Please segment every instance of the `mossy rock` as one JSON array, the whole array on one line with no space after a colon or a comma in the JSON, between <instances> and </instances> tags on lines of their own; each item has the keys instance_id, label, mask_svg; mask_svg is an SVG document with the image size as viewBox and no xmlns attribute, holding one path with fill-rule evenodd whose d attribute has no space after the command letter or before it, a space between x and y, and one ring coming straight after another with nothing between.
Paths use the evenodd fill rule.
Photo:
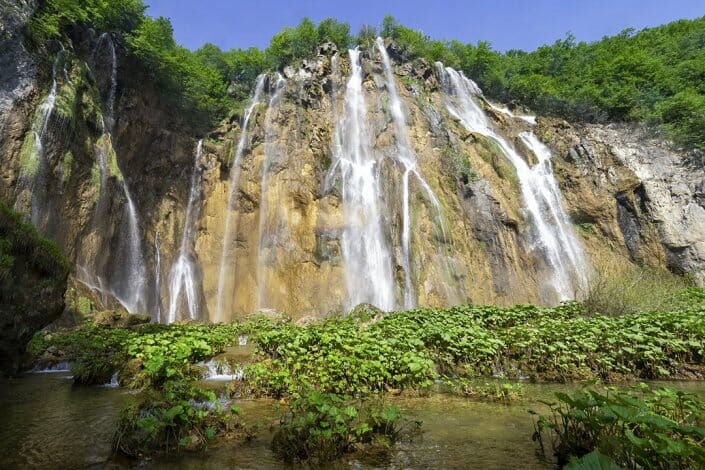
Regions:
<instances>
[{"instance_id":1,"label":"mossy rock","mask_svg":"<svg viewBox=\"0 0 705 470\"><path fill-rule=\"evenodd\" d=\"M56 245L40 236L32 225L22 219L21 215L0 202L0 282L0 346L0 372L7 374L15 374L19 372L27 344L35 333L60 317L64 310L64 295L70 270L70 264Z\"/></svg>"},{"instance_id":2,"label":"mossy rock","mask_svg":"<svg viewBox=\"0 0 705 470\"><path fill-rule=\"evenodd\" d=\"M147 323L151 321L150 315L146 314L130 314L123 310L108 310L96 313L93 319L94 323L112 328L128 328L133 327Z\"/></svg>"}]
</instances>

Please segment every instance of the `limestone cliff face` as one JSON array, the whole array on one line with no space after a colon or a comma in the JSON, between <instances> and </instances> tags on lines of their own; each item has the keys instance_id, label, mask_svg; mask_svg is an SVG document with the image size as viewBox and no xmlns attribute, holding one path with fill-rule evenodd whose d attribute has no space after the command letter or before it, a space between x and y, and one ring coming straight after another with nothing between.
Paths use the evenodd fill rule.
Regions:
<instances>
[{"instance_id":1,"label":"limestone cliff face","mask_svg":"<svg viewBox=\"0 0 705 470\"><path fill-rule=\"evenodd\" d=\"M200 318L220 322L264 308L285 312L295 317L318 316L350 308L350 270L346 270L343 245L347 223L340 179L331 168L336 158L336 133L341 125L352 64L347 54L326 47L299 69L285 68L282 81L270 73L244 130L242 115L234 116L203 138L203 152L195 159L197 140L147 81L130 78L131 64L119 54L114 128L107 134L103 119L108 108L109 66L88 59L101 38L87 37L69 56L57 81L57 106L43 141L48 164L46 201L51 204L51 222L40 228L57 241L76 264L75 277L100 294L96 298L111 306L130 269L122 269L126 257L117 247L126 244L127 202L123 182L127 182L135 205L143 271L141 307L163 320L174 292L172 267L179 256L190 261L189 281ZM402 140L390 110L390 92L377 49L362 50L362 87L366 108L365 123L377 160L382 206L379 216L392 270L394 305L401 309L407 292L413 292L413 305L445 305L465 302L511 304L519 302L556 303L555 293L545 287L549 268L536 247L515 168L488 138L468 130L444 107L444 92L435 67L423 61L403 63L393 44L388 46L417 175L409 179L410 266L404 266L404 168L396 157ZM590 259L653 265L703 277L704 172L689 165L687 156L661 141L642 138L641 131L625 127L572 124L539 116L536 126L502 111L477 96L493 127L532 165L536 159L518 136L531 129L552 150L554 170L575 232ZM18 72L22 86L3 86L4 96L12 89L13 106L2 105L0 125L9 130L1 142L2 198L16 205L22 197L23 152L48 80L36 72ZM194 243L182 243L194 168L200 173ZM239 177L230 203L232 165L244 131ZM14 52L0 54L1 61L24 59L32 71L32 58L13 42ZM176 318L185 318L184 303L179 301Z\"/></svg>"}]
</instances>

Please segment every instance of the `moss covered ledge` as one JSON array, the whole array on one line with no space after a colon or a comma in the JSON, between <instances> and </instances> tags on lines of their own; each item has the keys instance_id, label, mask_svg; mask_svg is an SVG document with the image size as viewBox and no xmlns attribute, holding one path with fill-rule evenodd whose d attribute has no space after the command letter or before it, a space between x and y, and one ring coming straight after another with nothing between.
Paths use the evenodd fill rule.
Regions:
<instances>
[{"instance_id":1,"label":"moss covered ledge","mask_svg":"<svg viewBox=\"0 0 705 470\"><path fill-rule=\"evenodd\" d=\"M56 245L40 236L32 225L22 219L20 215L0 201L0 374L15 375L19 370L26 345L35 333L59 317L64 309L64 294L71 265Z\"/></svg>"}]
</instances>

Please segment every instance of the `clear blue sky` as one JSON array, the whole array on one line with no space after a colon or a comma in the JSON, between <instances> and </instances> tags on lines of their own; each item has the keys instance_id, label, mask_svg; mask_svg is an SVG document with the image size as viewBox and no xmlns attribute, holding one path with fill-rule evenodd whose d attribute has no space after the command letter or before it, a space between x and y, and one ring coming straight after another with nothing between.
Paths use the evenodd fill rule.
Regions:
<instances>
[{"instance_id":1,"label":"clear blue sky","mask_svg":"<svg viewBox=\"0 0 705 470\"><path fill-rule=\"evenodd\" d=\"M356 33L362 24L379 25L386 14L391 14L403 25L417 29L436 39L457 39L463 42L490 41L495 49L503 51L510 49L532 50L543 44L551 43L571 32L578 41L594 41L606 35L613 35L629 27L640 29L683 18L696 18L705 15L705 0L444 0L349 0L344 2L331 0L144 0L149 6L147 13L152 16L164 16L171 19L177 43L194 50L209 41L224 49L254 47L266 48L271 36L286 26L294 26L305 16L317 22L329 16L351 24L351 32Z\"/></svg>"}]
</instances>

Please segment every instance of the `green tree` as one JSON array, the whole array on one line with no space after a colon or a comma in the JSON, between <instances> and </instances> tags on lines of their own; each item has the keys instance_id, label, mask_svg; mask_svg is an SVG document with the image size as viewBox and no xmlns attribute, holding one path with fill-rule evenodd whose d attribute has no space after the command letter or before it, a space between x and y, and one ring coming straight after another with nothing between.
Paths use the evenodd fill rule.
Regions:
<instances>
[{"instance_id":1,"label":"green tree","mask_svg":"<svg viewBox=\"0 0 705 470\"><path fill-rule=\"evenodd\" d=\"M318 43L329 42L335 43L339 50L344 50L352 46L353 42L350 33L350 27L348 23L338 21L332 18L327 18L320 22L317 27L317 31Z\"/></svg>"}]
</instances>

